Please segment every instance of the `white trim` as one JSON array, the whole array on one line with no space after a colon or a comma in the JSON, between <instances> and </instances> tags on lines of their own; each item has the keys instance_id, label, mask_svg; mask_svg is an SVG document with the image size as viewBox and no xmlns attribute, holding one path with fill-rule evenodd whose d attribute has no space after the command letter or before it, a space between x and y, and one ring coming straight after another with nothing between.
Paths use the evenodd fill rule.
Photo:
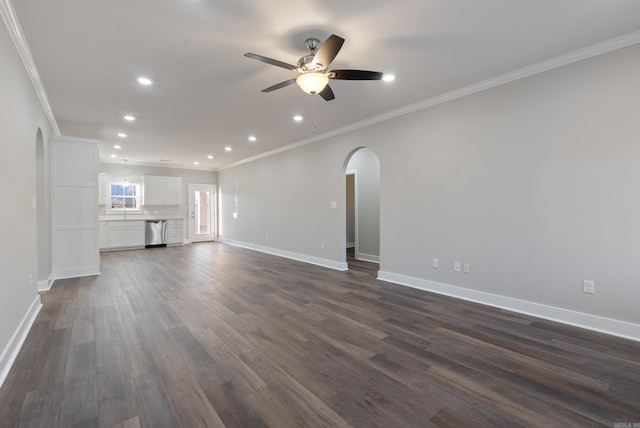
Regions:
<instances>
[{"instance_id":1,"label":"white trim","mask_svg":"<svg viewBox=\"0 0 640 428\"><path fill-rule=\"evenodd\" d=\"M640 325L636 324L575 311L493 294L451 285L379 270L377 279L397 284L448 296L541 318L620 337L640 342Z\"/></svg>"},{"instance_id":2,"label":"white trim","mask_svg":"<svg viewBox=\"0 0 640 428\"><path fill-rule=\"evenodd\" d=\"M350 169L345 171L345 181L347 175L353 175L353 190L354 216L353 220L354 226L354 240L353 245L354 251L354 255L357 258L359 243L359 178L357 169ZM345 218L345 227L346 225L346 180L345 183L345 208L344 212ZM350 161L353 155L357 150L351 153L349 160ZM345 261L346 259L346 253L345 255ZM346 233L346 226L345 231ZM347 164L348 167L348 161Z\"/></svg>"},{"instance_id":3,"label":"white trim","mask_svg":"<svg viewBox=\"0 0 640 428\"><path fill-rule=\"evenodd\" d=\"M323 140L403 115L408 114L469 95L535 75L590 58L640 43L640 30L638 30L621 36L563 54L537 63L450 91L446 93L369 118L301 141L247 158L218 169L218 171L224 170L316 142Z\"/></svg>"},{"instance_id":4,"label":"white trim","mask_svg":"<svg viewBox=\"0 0 640 428\"><path fill-rule=\"evenodd\" d=\"M374 255L363 253L356 253L354 257L358 260L369 262L379 263L380 259L379 255Z\"/></svg>"},{"instance_id":5,"label":"white trim","mask_svg":"<svg viewBox=\"0 0 640 428\"><path fill-rule=\"evenodd\" d=\"M269 254L291 259L320 266L336 270L343 271L349 270L346 262L338 262L331 260L310 256L304 254L291 252L268 247L261 246L249 243L227 239L219 238L218 242L253 250Z\"/></svg>"},{"instance_id":6,"label":"white trim","mask_svg":"<svg viewBox=\"0 0 640 428\"><path fill-rule=\"evenodd\" d=\"M13 364L38 314L43 305L40 300L40 296L37 295L25 314L17 328L0 356L0 388L6 379Z\"/></svg>"},{"instance_id":7,"label":"white trim","mask_svg":"<svg viewBox=\"0 0 640 428\"><path fill-rule=\"evenodd\" d=\"M354 248L355 246L355 242L347 242L346 244L346 248Z\"/></svg>"},{"instance_id":8,"label":"white trim","mask_svg":"<svg viewBox=\"0 0 640 428\"><path fill-rule=\"evenodd\" d=\"M46 280L41 280L37 282L38 292L45 292L50 290L55 280L53 276L53 272L51 272Z\"/></svg>"},{"instance_id":9,"label":"white trim","mask_svg":"<svg viewBox=\"0 0 640 428\"><path fill-rule=\"evenodd\" d=\"M28 44L14 10L11 0L0 0L0 12L10 35L35 89L44 111L55 135L60 136L61 134L47 97L45 88L40 77Z\"/></svg>"},{"instance_id":10,"label":"white trim","mask_svg":"<svg viewBox=\"0 0 640 428\"><path fill-rule=\"evenodd\" d=\"M58 270L54 272L54 279L62 279L83 277L90 276L96 276L101 274L99 267L91 266L83 267L67 269ZM122 249L128 250L135 249L142 249L145 247L127 247L125 248L119 248ZM116 248L108 248L109 251L118 249ZM101 251L105 251L108 249L104 249Z\"/></svg>"},{"instance_id":11,"label":"white trim","mask_svg":"<svg viewBox=\"0 0 640 428\"><path fill-rule=\"evenodd\" d=\"M179 165L171 164L168 162L153 162L135 161L130 159L124 163L121 159L112 160L111 158L105 158L103 159L99 159L99 164L110 164L121 165L125 164L127 165L146 166L160 168L176 169L185 170L193 170L202 171L215 172L218 170L215 168L203 167L192 167L188 165Z\"/></svg>"}]
</instances>

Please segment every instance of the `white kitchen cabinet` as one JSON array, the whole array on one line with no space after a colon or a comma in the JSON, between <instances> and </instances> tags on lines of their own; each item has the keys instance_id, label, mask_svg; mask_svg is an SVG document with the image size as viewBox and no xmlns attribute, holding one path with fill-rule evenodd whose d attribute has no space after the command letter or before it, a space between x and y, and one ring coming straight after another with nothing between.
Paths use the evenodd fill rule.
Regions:
<instances>
[{"instance_id":1,"label":"white kitchen cabinet","mask_svg":"<svg viewBox=\"0 0 640 428\"><path fill-rule=\"evenodd\" d=\"M51 196L52 206L51 210L52 232L52 270L55 279L95 275L100 274L98 207L97 203L98 173L98 141L64 137L51 137L49 141L51 153Z\"/></svg>"},{"instance_id":2,"label":"white kitchen cabinet","mask_svg":"<svg viewBox=\"0 0 640 428\"><path fill-rule=\"evenodd\" d=\"M143 176L143 206L176 206L180 205L181 177Z\"/></svg>"},{"instance_id":3,"label":"white kitchen cabinet","mask_svg":"<svg viewBox=\"0 0 640 428\"><path fill-rule=\"evenodd\" d=\"M145 244L145 220L119 220L117 221L107 221L106 246L102 249L115 249L138 248L144 248Z\"/></svg>"},{"instance_id":4,"label":"white kitchen cabinet","mask_svg":"<svg viewBox=\"0 0 640 428\"><path fill-rule=\"evenodd\" d=\"M172 219L167 221L167 245L182 245L184 241L183 234L183 219Z\"/></svg>"},{"instance_id":5,"label":"white kitchen cabinet","mask_svg":"<svg viewBox=\"0 0 640 428\"><path fill-rule=\"evenodd\" d=\"M109 200L110 193L108 181L108 175L102 172L98 174L98 205L102 206L106 205L108 198Z\"/></svg>"}]
</instances>

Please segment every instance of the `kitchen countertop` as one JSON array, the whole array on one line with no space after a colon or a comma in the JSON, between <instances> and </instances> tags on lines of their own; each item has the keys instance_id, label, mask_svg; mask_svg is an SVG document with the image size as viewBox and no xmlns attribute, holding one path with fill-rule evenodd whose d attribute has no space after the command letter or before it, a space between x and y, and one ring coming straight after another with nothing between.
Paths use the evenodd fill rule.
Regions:
<instances>
[{"instance_id":1,"label":"kitchen countertop","mask_svg":"<svg viewBox=\"0 0 640 428\"><path fill-rule=\"evenodd\" d=\"M138 220L142 221L151 220L184 220L184 217L175 215L158 215L136 214L129 214L125 215L115 214L116 215L103 215L99 216L99 221L133 221Z\"/></svg>"}]
</instances>

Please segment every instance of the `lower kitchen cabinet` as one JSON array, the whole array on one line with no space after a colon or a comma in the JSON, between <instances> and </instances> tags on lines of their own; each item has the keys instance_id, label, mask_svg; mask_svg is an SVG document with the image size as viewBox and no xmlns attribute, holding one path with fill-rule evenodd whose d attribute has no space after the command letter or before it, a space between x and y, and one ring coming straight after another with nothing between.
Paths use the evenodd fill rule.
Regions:
<instances>
[{"instance_id":1,"label":"lower kitchen cabinet","mask_svg":"<svg viewBox=\"0 0 640 428\"><path fill-rule=\"evenodd\" d=\"M124 221L110 221L100 222L100 229L99 233L100 239L100 248L104 250L109 249L144 248L145 244L145 220L126 220Z\"/></svg>"},{"instance_id":2,"label":"lower kitchen cabinet","mask_svg":"<svg viewBox=\"0 0 640 428\"><path fill-rule=\"evenodd\" d=\"M99 244L100 250L113 250L139 248L145 248L145 230L146 220L105 220L99 222ZM183 219L171 219L166 221L166 242L168 246L184 245Z\"/></svg>"},{"instance_id":3,"label":"lower kitchen cabinet","mask_svg":"<svg viewBox=\"0 0 640 428\"><path fill-rule=\"evenodd\" d=\"M183 220L179 219L172 219L167 221L167 245L182 245L184 241L183 234Z\"/></svg>"}]
</instances>

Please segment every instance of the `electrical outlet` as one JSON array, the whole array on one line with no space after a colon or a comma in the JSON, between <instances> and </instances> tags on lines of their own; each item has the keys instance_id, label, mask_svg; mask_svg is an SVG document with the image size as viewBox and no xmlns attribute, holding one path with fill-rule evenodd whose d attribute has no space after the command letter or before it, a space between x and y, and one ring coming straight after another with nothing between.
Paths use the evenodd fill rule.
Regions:
<instances>
[{"instance_id":1,"label":"electrical outlet","mask_svg":"<svg viewBox=\"0 0 640 428\"><path fill-rule=\"evenodd\" d=\"M434 269L438 269L439 267L439 260L437 258L433 258L432 262L432 266Z\"/></svg>"},{"instance_id":2,"label":"electrical outlet","mask_svg":"<svg viewBox=\"0 0 640 428\"><path fill-rule=\"evenodd\" d=\"M455 260L453 270L456 272L460 272L461 270L461 262Z\"/></svg>"},{"instance_id":3,"label":"electrical outlet","mask_svg":"<svg viewBox=\"0 0 640 428\"><path fill-rule=\"evenodd\" d=\"M269 237L268 233L265 233L265 240L268 240L269 238Z\"/></svg>"},{"instance_id":4,"label":"electrical outlet","mask_svg":"<svg viewBox=\"0 0 640 428\"><path fill-rule=\"evenodd\" d=\"M325 244L326 243L322 242L320 244L320 249L324 250L325 248Z\"/></svg>"},{"instance_id":5,"label":"electrical outlet","mask_svg":"<svg viewBox=\"0 0 640 428\"><path fill-rule=\"evenodd\" d=\"M470 274L470 264L468 263L464 263L463 266L463 273L468 274Z\"/></svg>"},{"instance_id":6,"label":"electrical outlet","mask_svg":"<svg viewBox=\"0 0 640 428\"><path fill-rule=\"evenodd\" d=\"M595 294L595 282L590 280L584 280L583 285L583 292L587 294Z\"/></svg>"}]
</instances>

